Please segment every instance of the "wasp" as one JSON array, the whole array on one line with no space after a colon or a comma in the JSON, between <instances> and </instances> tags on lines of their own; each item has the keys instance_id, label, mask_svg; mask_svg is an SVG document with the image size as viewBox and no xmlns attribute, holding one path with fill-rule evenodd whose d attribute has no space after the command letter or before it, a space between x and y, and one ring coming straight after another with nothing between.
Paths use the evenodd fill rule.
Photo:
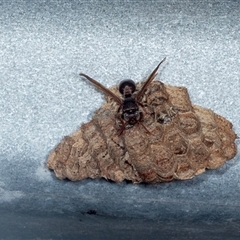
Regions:
<instances>
[{"instance_id":1,"label":"wasp","mask_svg":"<svg viewBox=\"0 0 240 240\"><path fill-rule=\"evenodd\" d=\"M130 79L126 79L121 81L119 85L118 89L122 96L122 98L119 97L100 83L85 74L81 73L78 75L85 77L89 81L97 88L103 92L106 95L110 97L119 104L118 112L120 112L120 120L122 125L118 132L118 135L121 135L124 130L133 127L137 123L141 124L148 133L151 133L147 129L141 122L143 118L143 114L139 107L142 106L141 101L144 93L149 85L153 80L157 74L157 71L160 66L166 59L166 56L157 66L142 85L141 89L134 96L133 94L136 90L136 85L134 81Z\"/></svg>"}]
</instances>

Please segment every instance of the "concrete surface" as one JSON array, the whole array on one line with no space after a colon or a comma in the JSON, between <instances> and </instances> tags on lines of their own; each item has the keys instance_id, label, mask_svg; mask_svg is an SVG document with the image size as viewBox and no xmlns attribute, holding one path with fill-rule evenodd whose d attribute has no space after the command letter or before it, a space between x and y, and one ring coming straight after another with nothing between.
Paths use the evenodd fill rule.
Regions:
<instances>
[{"instance_id":1,"label":"concrete surface","mask_svg":"<svg viewBox=\"0 0 240 240\"><path fill-rule=\"evenodd\" d=\"M111 86L126 78L141 81L147 76L161 59L167 56L167 61L161 69L158 77L166 84L188 87L191 98L193 103L212 109L232 122L236 133L240 136L239 99L240 81L240 24L239 20L240 8L240 1L174 1L70 1L58 0L42 1L32 0L7 1L1 0L0 5L0 83L0 127L0 239L208 239L239 239L240 233L240 154L217 170L209 171L191 180L153 185L123 183L117 184L103 180L85 180L80 182L60 181L46 167L47 158L50 152L64 136L74 132L81 124L91 119L91 114L103 103L103 97L93 87L78 76L78 72L84 72L107 86ZM238 148L240 143L237 139Z\"/></svg>"}]
</instances>

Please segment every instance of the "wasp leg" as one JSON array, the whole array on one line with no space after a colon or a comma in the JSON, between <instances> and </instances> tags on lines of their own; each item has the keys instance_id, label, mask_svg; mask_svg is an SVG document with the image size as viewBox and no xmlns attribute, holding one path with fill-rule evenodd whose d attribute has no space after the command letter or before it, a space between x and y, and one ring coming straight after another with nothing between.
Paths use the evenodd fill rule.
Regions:
<instances>
[{"instance_id":1,"label":"wasp leg","mask_svg":"<svg viewBox=\"0 0 240 240\"><path fill-rule=\"evenodd\" d=\"M142 122L141 122L143 118L143 114L141 111L139 114L139 118L137 123L142 126L145 130L147 134L151 134L151 133L145 126Z\"/></svg>"},{"instance_id":2,"label":"wasp leg","mask_svg":"<svg viewBox=\"0 0 240 240\"><path fill-rule=\"evenodd\" d=\"M120 136L122 134L126 127L128 123L129 122L124 122L122 121L124 120L120 119L122 123L122 124L121 128L117 131L117 135Z\"/></svg>"},{"instance_id":3,"label":"wasp leg","mask_svg":"<svg viewBox=\"0 0 240 240\"><path fill-rule=\"evenodd\" d=\"M120 127L121 128L117 131L117 135L120 136L125 129L125 128L127 124L127 122L124 122L122 118L121 119L121 115L119 112L116 116L116 118L122 123L119 123Z\"/></svg>"},{"instance_id":4,"label":"wasp leg","mask_svg":"<svg viewBox=\"0 0 240 240\"><path fill-rule=\"evenodd\" d=\"M138 121L138 125L139 123L145 130L147 134L151 134L151 133L142 122Z\"/></svg>"},{"instance_id":5,"label":"wasp leg","mask_svg":"<svg viewBox=\"0 0 240 240\"><path fill-rule=\"evenodd\" d=\"M125 124L123 125L122 126L117 132L117 135L120 136L123 132L125 129Z\"/></svg>"},{"instance_id":6,"label":"wasp leg","mask_svg":"<svg viewBox=\"0 0 240 240\"><path fill-rule=\"evenodd\" d=\"M119 113L122 107L122 105L119 105L117 112L118 113Z\"/></svg>"}]
</instances>

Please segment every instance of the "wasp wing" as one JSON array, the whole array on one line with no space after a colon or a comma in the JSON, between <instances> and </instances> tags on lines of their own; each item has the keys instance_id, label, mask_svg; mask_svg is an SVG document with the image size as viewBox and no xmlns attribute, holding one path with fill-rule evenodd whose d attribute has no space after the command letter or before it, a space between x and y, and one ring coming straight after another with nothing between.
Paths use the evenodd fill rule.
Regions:
<instances>
[{"instance_id":1,"label":"wasp wing","mask_svg":"<svg viewBox=\"0 0 240 240\"><path fill-rule=\"evenodd\" d=\"M143 95L146 89L153 80L157 74L157 71L159 67L166 59L166 56L158 65L153 71L145 82L140 90L137 94L135 99L139 102L141 99L141 98Z\"/></svg>"},{"instance_id":2,"label":"wasp wing","mask_svg":"<svg viewBox=\"0 0 240 240\"><path fill-rule=\"evenodd\" d=\"M116 95L108 89L98 82L87 75L82 73L79 74L79 75L84 77L88 80L96 87L100 90L106 95L111 97L120 105L122 104L122 100Z\"/></svg>"}]
</instances>

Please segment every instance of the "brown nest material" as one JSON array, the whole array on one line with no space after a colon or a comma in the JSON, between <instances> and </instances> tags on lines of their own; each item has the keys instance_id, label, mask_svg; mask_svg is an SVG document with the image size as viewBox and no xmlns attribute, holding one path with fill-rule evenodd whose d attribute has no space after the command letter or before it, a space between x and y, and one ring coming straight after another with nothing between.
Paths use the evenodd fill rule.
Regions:
<instances>
[{"instance_id":1,"label":"brown nest material","mask_svg":"<svg viewBox=\"0 0 240 240\"><path fill-rule=\"evenodd\" d=\"M166 85L159 81L152 81L143 95L141 102L141 109L144 115L142 121L125 130L119 136L118 132L121 127L121 123L116 116L118 111L119 106L112 98L107 97L105 103L95 113L91 121L82 125L78 130L69 136L64 137L63 139L51 153L48 159L47 166L55 172L57 178L62 179L66 178L73 181L80 180L87 178L103 178L118 182L129 180L135 183L145 182L149 183L164 182L171 181L175 179L182 180L193 178L195 176L202 173L207 169L216 169L235 156L237 152L237 148L235 143L236 135L232 129L232 125L229 121L210 110L199 106L193 105L190 100L187 89L183 87L178 87ZM119 96L118 88L116 86L110 89L112 92ZM138 83L136 93L141 87L143 83ZM146 130L150 131L150 135Z\"/></svg>"}]
</instances>

